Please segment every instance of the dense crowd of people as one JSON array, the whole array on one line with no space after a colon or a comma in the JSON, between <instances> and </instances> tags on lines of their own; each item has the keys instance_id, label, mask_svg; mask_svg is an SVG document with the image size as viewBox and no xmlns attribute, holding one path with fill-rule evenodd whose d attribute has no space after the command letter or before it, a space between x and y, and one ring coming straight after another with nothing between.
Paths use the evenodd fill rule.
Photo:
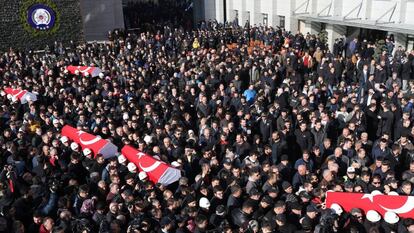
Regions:
<instances>
[{"instance_id":1,"label":"dense crowd of people","mask_svg":"<svg viewBox=\"0 0 414 233\"><path fill-rule=\"evenodd\" d=\"M225 27L215 22L203 22L198 29L190 31L166 26L160 31L132 34L115 31L107 44L74 44L66 49L57 43L43 54L26 53L11 49L0 56L1 86L28 90L38 95L37 100L22 104L4 93L0 97L1 160L0 189L0 232L135 232L182 233L221 232L400 232L414 232L414 220L389 212L383 217L373 210L366 213L357 207L346 213L339 205L325 206L326 191L370 193L375 190L385 194L412 195L414 179L414 132L413 123L414 86L413 77L414 53L395 46L392 37L386 38L386 49L379 54L375 54L374 44L368 41L337 39L332 52L322 39L315 35L288 32L283 29L268 27ZM107 159L82 148L59 134L65 124L109 140L117 146L130 145L181 170L182 176L178 182L168 186L152 183L144 173L129 168L123 155ZM67 65L97 66L103 70L97 77L67 72ZM251 41L260 41L263 46L251 46Z\"/></svg>"}]
</instances>

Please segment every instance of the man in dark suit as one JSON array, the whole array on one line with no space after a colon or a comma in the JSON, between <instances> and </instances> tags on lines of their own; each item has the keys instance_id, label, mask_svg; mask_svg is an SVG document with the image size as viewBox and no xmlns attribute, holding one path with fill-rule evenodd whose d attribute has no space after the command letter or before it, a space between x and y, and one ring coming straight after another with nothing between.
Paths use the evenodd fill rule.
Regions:
<instances>
[{"instance_id":1,"label":"man in dark suit","mask_svg":"<svg viewBox=\"0 0 414 233\"><path fill-rule=\"evenodd\" d=\"M262 142L266 142L270 137L270 136L273 131L272 123L270 119L268 118L268 114L266 113L262 113L261 116L260 122L259 124L260 132L262 136Z\"/></svg>"},{"instance_id":2,"label":"man in dark suit","mask_svg":"<svg viewBox=\"0 0 414 233\"><path fill-rule=\"evenodd\" d=\"M359 77L358 78L360 85L361 89L365 92L364 93L363 95L367 94L368 91L367 86L368 81L369 77L368 70L368 65L363 65L363 67L362 72L359 73Z\"/></svg>"},{"instance_id":3,"label":"man in dark suit","mask_svg":"<svg viewBox=\"0 0 414 233\"><path fill-rule=\"evenodd\" d=\"M408 84L409 79L410 81L412 70L412 64L407 57L404 56L402 59L402 63L401 74L403 86L403 90L407 90Z\"/></svg>"},{"instance_id":4,"label":"man in dark suit","mask_svg":"<svg viewBox=\"0 0 414 233\"><path fill-rule=\"evenodd\" d=\"M312 147L313 143L313 140L312 135L308 129L307 130L307 125L305 122L301 122L299 126L299 129L296 129L294 133L296 137L296 141L297 143L300 147L302 151L306 150L310 151Z\"/></svg>"}]
</instances>

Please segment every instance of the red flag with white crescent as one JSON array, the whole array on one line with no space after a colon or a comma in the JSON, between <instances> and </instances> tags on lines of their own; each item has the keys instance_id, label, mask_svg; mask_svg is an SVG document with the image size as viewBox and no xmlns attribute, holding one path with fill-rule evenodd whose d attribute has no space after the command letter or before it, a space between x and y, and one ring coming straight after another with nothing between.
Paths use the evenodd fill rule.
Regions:
<instances>
[{"instance_id":1,"label":"red flag with white crescent","mask_svg":"<svg viewBox=\"0 0 414 233\"><path fill-rule=\"evenodd\" d=\"M101 69L97 68L99 67L83 66L67 66L66 70L67 69L71 74L76 74L74 73L78 70L80 74L84 75L82 76L90 75L91 77L95 77L99 75L100 72L101 74Z\"/></svg>"},{"instance_id":2,"label":"red flag with white crescent","mask_svg":"<svg viewBox=\"0 0 414 233\"><path fill-rule=\"evenodd\" d=\"M98 154L98 153L102 154L104 158L108 158L116 156L118 149L114 144L98 136L93 135L77 129L68 125L66 125L62 128L61 135L67 137L80 145L82 149L88 148L93 151L94 155Z\"/></svg>"},{"instance_id":3,"label":"red flag with white crescent","mask_svg":"<svg viewBox=\"0 0 414 233\"><path fill-rule=\"evenodd\" d=\"M26 90L22 90L10 88L5 88L4 91L6 94L11 96L11 98L14 98L18 100L23 104L27 103L29 101L36 101L37 99L37 95Z\"/></svg>"},{"instance_id":4,"label":"red flag with white crescent","mask_svg":"<svg viewBox=\"0 0 414 233\"><path fill-rule=\"evenodd\" d=\"M181 172L177 169L172 167L164 162L156 159L150 155L142 152L129 145L127 145L122 148L121 153L131 162L135 164L140 171L146 172L150 180L155 183L160 183L164 185L168 185L177 181L178 181L181 176Z\"/></svg>"},{"instance_id":5,"label":"red flag with white crescent","mask_svg":"<svg viewBox=\"0 0 414 233\"><path fill-rule=\"evenodd\" d=\"M374 192L370 194L358 193L334 192L329 192L329 190L326 194L326 205L329 209L333 203L335 203L341 206L345 211L349 211L353 208L358 208L362 209L365 213L370 210L374 210L383 216L387 211L396 213L399 217L406 218L414 218L414 196L390 195L386 195L379 192Z\"/></svg>"}]
</instances>

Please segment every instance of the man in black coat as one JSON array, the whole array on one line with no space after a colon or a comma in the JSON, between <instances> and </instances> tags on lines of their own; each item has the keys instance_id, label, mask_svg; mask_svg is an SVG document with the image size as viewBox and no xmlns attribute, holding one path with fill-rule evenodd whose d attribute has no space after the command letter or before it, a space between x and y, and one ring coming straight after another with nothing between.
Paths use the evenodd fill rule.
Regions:
<instances>
[{"instance_id":1,"label":"man in black coat","mask_svg":"<svg viewBox=\"0 0 414 233\"><path fill-rule=\"evenodd\" d=\"M259 123L260 133L262 137L262 142L266 142L270 137L271 133L273 132L273 128L272 123L269 118L267 114L268 113L263 113L262 112L260 121Z\"/></svg>"},{"instance_id":2,"label":"man in black coat","mask_svg":"<svg viewBox=\"0 0 414 233\"><path fill-rule=\"evenodd\" d=\"M262 221L262 225L266 223L269 223L273 230L274 229L277 227L276 222L276 216L282 214L284 214L286 211L286 205L284 201L279 200L279 201L276 202L273 208L274 209L269 210L269 212L263 217Z\"/></svg>"},{"instance_id":3,"label":"man in black coat","mask_svg":"<svg viewBox=\"0 0 414 233\"><path fill-rule=\"evenodd\" d=\"M412 63L407 57L403 57L402 60L401 76L402 78L403 88L401 89L406 90L407 90L408 81L411 79L412 69Z\"/></svg>"},{"instance_id":4,"label":"man in black coat","mask_svg":"<svg viewBox=\"0 0 414 233\"><path fill-rule=\"evenodd\" d=\"M295 130L296 141L297 143L300 147L302 151L305 150L306 150L310 151L312 147L313 143L313 141L312 134L307 129L307 125L305 122L301 122L299 126L300 128Z\"/></svg>"},{"instance_id":5,"label":"man in black coat","mask_svg":"<svg viewBox=\"0 0 414 233\"><path fill-rule=\"evenodd\" d=\"M232 210L231 214L232 222L233 224L239 227L242 227L250 220L249 217L253 212L254 205L253 201L249 199L250 200L245 201L241 209L239 208Z\"/></svg>"},{"instance_id":6,"label":"man in black coat","mask_svg":"<svg viewBox=\"0 0 414 233\"><path fill-rule=\"evenodd\" d=\"M369 138L371 141L376 139L376 133L378 128L379 120L378 118L376 105L375 103L371 103L369 106L369 108L366 112L367 124L367 131Z\"/></svg>"},{"instance_id":7,"label":"man in black coat","mask_svg":"<svg viewBox=\"0 0 414 233\"><path fill-rule=\"evenodd\" d=\"M283 233L294 233L297 229L297 227L291 223L287 221L285 214L280 214L276 216L276 221L278 232Z\"/></svg>"},{"instance_id":8,"label":"man in black coat","mask_svg":"<svg viewBox=\"0 0 414 233\"><path fill-rule=\"evenodd\" d=\"M377 136L382 136L380 135L386 134L391 135L391 134L393 130L394 117L393 113L389 110L389 104L385 102L382 102L381 104L382 108L382 112L381 110L378 117L379 119L379 126L377 132Z\"/></svg>"},{"instance_id":9,"label":"man in black coat","mask_svg":"<svg viewBox=\"0 0 414 233\"><path fill-rule=\"evenodd\" d=\"M209 223L213 226L217 228L221 226L223 222L227 221L226 212L226 208L222 205L218 205L216 209L214 214L211 215L209 221Z\"/></svg>"},{"instance_id":10,"label":"man in black coat","mask_svg":"<svg viewBox=\"0 0 414 233\"><path fill-rule=\"evenodd\" d=\"M363 72L359 72L358 77L359 82L360 86L363 90L364 91L364 95L368 92L367 83L368 83L369 75L368 70L368 66L366 65L364 65L362 71Z\"/></svg>"},{"instance_id":11,"label":"man in black coat","mask_svg":"<svg viewBox=\"0 0 414 233\"><path fill-rule=\"evenodd\" d=\"M287 149L287 144L285 140L280 137L280 133L276 131L272 133L272 140L271 144L272 150L272 163L276 165L279 161L280 157Z\"/></svg>"}]
</instances>

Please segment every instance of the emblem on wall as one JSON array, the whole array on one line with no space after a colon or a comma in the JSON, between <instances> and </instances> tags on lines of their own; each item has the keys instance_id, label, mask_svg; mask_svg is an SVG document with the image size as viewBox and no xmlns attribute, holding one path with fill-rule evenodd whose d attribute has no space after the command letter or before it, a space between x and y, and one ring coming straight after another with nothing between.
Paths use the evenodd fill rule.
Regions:
<instances>
[{"instance_id":1,"label":"emblem on wall","mask_svg":"<svg viewBox=\"0 0 414 233\"><path fill-rule=\"evenodd\" d=\"M60 26L60 15L57 7L55 3L51 0L22 0L22 4L20 6L20 21L24 29L29 32L33 36L49 36L55 34L58 30Z\"/></svg>"},{"instance_id":2,"label":"emblem on wall","mask_svg":"<svg viewBox=\"0 0 414 233\"><path fill-rule=\"evenodd\" d=\"M29 25L33 28L39 30L48 30L52 28L54 26L56 17L55 13L51 8L46 5L42 4L36 4L32 6L28 9L28 13L27 18Z\"/></svg>"}]
</instances>

